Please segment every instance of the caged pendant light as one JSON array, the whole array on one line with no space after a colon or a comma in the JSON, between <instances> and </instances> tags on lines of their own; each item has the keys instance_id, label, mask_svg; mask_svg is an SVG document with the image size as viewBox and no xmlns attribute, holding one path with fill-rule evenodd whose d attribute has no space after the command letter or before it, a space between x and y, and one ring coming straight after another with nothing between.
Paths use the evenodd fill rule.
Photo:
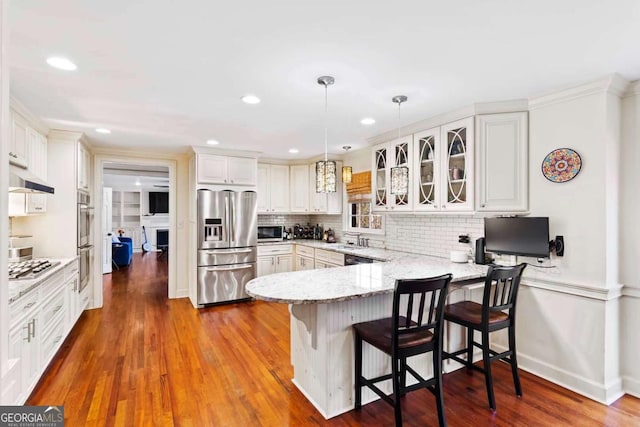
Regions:
<instances>
[{"instance_id":1,"label":"caged pendant light","mask_svg":"<svg viewBox=\"0 0 640 427\"><path fill-rule=\"evenodd\" d=\"M350 184L352 180L352 167L350 166L343 166L342 169L342 180L344 184ZM344 146L342 147L345 151L345 155L351 148L351 146Z\"/></svg>"},{"instance_id":2,"label":"caged pendant light","mask_svg":"<svg viewBox=\"0 0 640 427\"><path fill-rule=\"evenodd\" d=\"M324 86L325 90L325 124L324 128L325 150L324 160L316 162L316 193L323 193L336 192L336 161L328 161L328 132L327 127L328 115L327 90L328 86L334 84L335 80L333 76L322 76L317 78L317 83Z\"/></svg>"},{"instance_id":3,"label":"caged pendant light","mask_svg":"<svg viewBox=\"0 0 640 427\"><path fill-rule=\"evenodd\" d=\"M391 194L396 195L407 195L408 191L409 173L408 167L404 166L399 166L391 168ZM407 97L403 95L399 95L392 98L393 102L398 104L398 139L400 139L401 113L401 104L407 101Z\"/></svg>"}]
</instances>

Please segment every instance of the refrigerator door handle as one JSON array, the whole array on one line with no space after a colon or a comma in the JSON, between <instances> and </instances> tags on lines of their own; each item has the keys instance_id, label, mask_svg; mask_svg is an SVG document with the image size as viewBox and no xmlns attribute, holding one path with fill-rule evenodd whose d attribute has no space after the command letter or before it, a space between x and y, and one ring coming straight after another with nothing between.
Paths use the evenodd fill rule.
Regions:
<instances>
[{"instance_id":1,"label":"refrigerator door handle","mask_svg":"<svg viewBox=\"0 0 640 427\"><path fill-rule=\"evenodd\" d=\"M230 238L231 246L235 246L235 234L234 225L235 219L234 204L235 200L231 200L229 204L229 212L230 234ZM233 197L231 194L229 198Z\"/></svg>"},{"instance_id":2,"label":"refrigerator door handle","mask_svg":"<svg viewBox=\"0 0 640 427\"><path fill-rule=\"evenodd\" d=\"M248 269L253 267L253 264L242 264L238 265L219 267L207 267L206 270L208 272L231 271L234 271L239 270Z\"/></svg>"},{"instance_id":3,"label":"refrigerator door handle","mask_svg":"<svg viewBox=\"0 0 640 427\"><path fill-rule=\"evenodd\" d=\"M232 248L230 249L224 249L210 250L206 251L207 256L208 255L213 255L230 254L249 253L255 250L253 249L255 248L240 248L238 249Z\"/></svg>"}]
</instances>

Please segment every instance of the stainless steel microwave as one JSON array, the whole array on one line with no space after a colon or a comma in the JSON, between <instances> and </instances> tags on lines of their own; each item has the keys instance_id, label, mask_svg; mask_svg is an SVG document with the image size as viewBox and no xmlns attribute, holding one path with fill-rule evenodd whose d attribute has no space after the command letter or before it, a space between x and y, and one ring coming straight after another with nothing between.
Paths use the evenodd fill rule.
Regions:
<instances>
[{"instance_id":1,"label":"stainless steel microwave","mask_svg":"<svg viewBox=\"0 0 640 427\"><path fill-rule=\"evenodd\" d=\"M258 242L269 242L282 241L284 236L284 226L258 226Z\"/></svg>"}]
</instances>

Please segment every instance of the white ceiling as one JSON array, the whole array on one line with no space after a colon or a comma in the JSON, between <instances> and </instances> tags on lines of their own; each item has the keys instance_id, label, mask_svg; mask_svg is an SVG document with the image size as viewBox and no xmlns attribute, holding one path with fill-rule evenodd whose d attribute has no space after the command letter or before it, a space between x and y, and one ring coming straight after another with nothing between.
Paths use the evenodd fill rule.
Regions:
<instances>
[{"instance_id":1,"label":"white ceiling","mask_svg":"<svg viewBox=\"0 0 640 427\"><path fill-rule=\"evenodd\" d=\"M9 13L12 93L51 127L85 131L96 145L182 151L189 145L203 145L206 138L218 139L220 148L256 150L275 158L308 158L323 152L323 90L315 78L325 74L336 76L336 84L329 88L329 152L340 153L342 145L365 146L365 139L397 127L397 109L390 98L401 93L410 98L403 106L402 121L407 124L475 102L524 98L559 88L587 82L615 72L630 80L640 79L640 2L636 0L541 0L533 1L485 0L325 1L321 3L296 0L266 1L238 1L112 0L108 1L64 0L11 0ZM44 60L53 55L66 56L78 65L77 71L67 72L50 68ZM259 105L245 105L239 98L250 92L263 99ZM369 128L359 123L363 117L374 117L378 122ZM106 127L114 131L109 136L95 133L94 127ZM292 146L301 150L296 156L287 152Z\"/></svg>"}]
</instances>

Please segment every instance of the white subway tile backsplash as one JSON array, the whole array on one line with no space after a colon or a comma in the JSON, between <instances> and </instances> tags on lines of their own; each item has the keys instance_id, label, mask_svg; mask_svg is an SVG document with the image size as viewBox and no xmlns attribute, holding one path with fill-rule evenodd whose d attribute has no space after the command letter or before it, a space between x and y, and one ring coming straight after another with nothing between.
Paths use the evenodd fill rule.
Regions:
<instances>
[{"instance_id":1,"label":"white subway tile backsplash","mask_svg":"<svg viewBox=\"0 0 640 427\"><path fill-rule=\"evenodd\" d=\"M451 215L435 215L395 214L385 216L385 235L367 235L370 247L383 248L400 251L448 258L451 250L469 250L470 255L475 247L475 240L484 235L483 216ZM258 225L284 225L289 228L298 223L304 225L309 224L313 225L318 224L325 229L331 228L335 233L338 241L345 241L343 216L339 215L258 215ZM458 236L463 234L469 235L470 244L458 243Z\"/></svg>"}]
</instances>

